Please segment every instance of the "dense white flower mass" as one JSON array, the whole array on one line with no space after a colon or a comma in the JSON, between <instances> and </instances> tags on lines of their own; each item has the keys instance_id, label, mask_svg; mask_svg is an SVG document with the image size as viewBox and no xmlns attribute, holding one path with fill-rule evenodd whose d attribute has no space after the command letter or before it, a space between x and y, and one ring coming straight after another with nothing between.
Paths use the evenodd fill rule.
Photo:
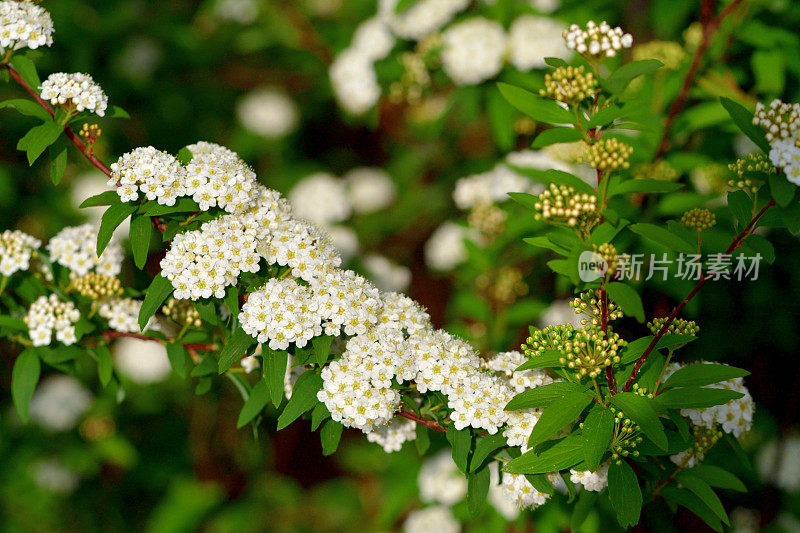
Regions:
<instances>
[{"instance_id":1,"label":"dense white flower mass","mask_svg":"<svg viewBox=\"0 0 800 533\"><path fill-rule=\"evenodd\" d=\"M75 471L67 467L59 460L55 458L39 460L32 466L32 476L37 486L48 491L58 494L66 494L72 492L79 484L80 478Z\"/></svg>"},{"instance_id":2,"label":"dense white flower mass","mask_svg":"<svg viewBox=\"0 0 800 533\"><path fill-rule=\"evenodd\" d=\"M397 192L394 182L387 172L382 169L373 167L358 167L347 172L343 177L345 181L347 198L355 213L366 214L375 212L388 206L395 200Z\"/></svg>"},{"instance_id":3,"label":"dense white flower mass","mask_svg":"<svg viewBox=\"0 0 800 533\"><path fill-rule=\"evenodd\" d=\"M142 301L130 298L114 298L102 302L98 309L98 314L107 320L110 328L116 331L123 332L139 332L138 317L142 305Z\"/></svg>"},{"instance_id":4,"label":"dense white flower mass","mask_svg":"<svg viewBox=\"0 0 800 533\"><path fill-rule=\"evenodd\" d=\"M66 345L74 344L77 340L74 325L80 318L80 314L72 301L61 302L54 293L47 296L41 296L31 305L25 319L33 346L45 346L51 344L53 332L55 334L56 340Z\"/></svg>"},{"instance_id":5,"label":"dense white flower mass","mask_svg":"<svg viewBox=\"0 0 800 533\"><path fill-rule=\"evenodd\" d=\"M546 66L545 58L554 57L568 60L572 53L564 48L561 37L565 29L564 25L551 18L532 15L523 15L514 20L509 29L508 44L509 60L519 70L525 71L535 68L542 68Z\"/></svg>"},{"instance_id":6,"label":"dense white flower mass","mask_svg":"<svg viewBox=\"0 0 800 533\"><path fill-rule=\"evenodd\" d=\"M334 225L326 228L331 243L340 257L341 263L347 263L359 253L359 245L358 236L352 228L342 225Z\"/></svg>"},{"instance_id":7,"label":"dense white flower mass","mask_svg":"<svg viewBox=\"0 0 800 533\"><path fill-rule=\"evenodd\" d=\"M171 367L165 346L160 343L132 338L121 338L112 344L112 353L115 364L119 371L134 382L140 385L146 385L162 381L168 377L171 371Z\"/></svg>"},{"instance_id":8,"label":"dense white flower mass","mask_svg":"<svg viewBox=\"0 0 800 533\"><path fill-rule=\"evenodd\" d=\"M351 44L351 48L357 51L367 58L372 61L377 61L386 57L391 51L395 43L395 39L385 22L376 16L365 21L359 25L354 34Z\"/></svg>"},{"instance_id":9,"label":"dense white flower mass","mask_svg":"<svg viewBox=\"0 0 800 533\"><path fill-rule=\"evenodd\" d=\"M369 327L377 322L381 304L380 293L374 286L361 276L350 270L334 269L313 286L313 293L319 309L319 315L323 321L326 334L337 336L343 331L345 335L362 335L366 333Z\"/></svg>"},{"instance_id":10,"label":"dense white flower mass","mask_svg":"<svg viewBox=\"0 0 800 533\"><path fill-rule=\"evenodd\" d=\"M291 133L297 126L299 119L297 107L290 97L280 91L270 88L262 88L254 91L246 95L238 102L236 110L238 118L244 128L251 132L266 138L279 138Z\"/></svg>"},{"instance_id":11,"label":"dense white flower mass","mask_svg":"<svg viewBox=\"0 0 800 533\"><path fill-rule=\"evenodd\" d=\"M467 490L467 481L454 462L449 449L445 449L424 462L418 474L417 481L420 494L420 500L425 503L437 503L449 506L455 505L465 497Z\"/></svg>"},{"instance_id":12,"label":"dense white flower mass","mask_svg":"<svg viewBox=\"0 0 800 533\"><path fill-rule=\"evenodd\" d=\"M90 224L64 228L50 240L46 247L50 255L50 260L69 269L77 275L82 276L91 271L110 276L115 276L120 273L123 257L123 252L121 244L112 239L99 258L96 253L97 228Z\"/></svg>"},{"instance_id":13,"label":"dense white flower mass","mask_svg":"<svg viewBox=\"0 0 800 533\"><path fill-rule=\"evenodd\" d=\"M411 40L420 40L438 30L450 22L457 13L467 8L470 0L421 0L415 3L408 9L400 14L395 11L399 0L379 0L378 15L391 29L398 37Z\"/></svg>"},{"instance_id":14,"label":"dense white flower mass","mask_svg":"<svg viewBox=\"0 0 800 533\"><path fill-rule=\"evenodd\" d=\"M576 24L572 24L563 34L568 48L579 53L599 58L606 57L614 57L620 49L632 47L633 39L631 35L625 32L619 27L612 27L604 21L598 25L593 21L588 21L585 30Z\"/></svg>"},{"instance_id":15,"label":"dense white flower mass","mask_svg":"<svg viewBox=\"0 0 800 533\"><path fill-rule=\"evenodd\" d=\"M76 379L67 375L57 375L47 378L40 383L32 396L29 409L31 420L48 430L57 432L66 431L74 427L78 421L86 412L89 408L92 400L92 394Z\"/></svg>"},{"instance_id":16,"label":"dense white flower mass","mask_svg":"<svg viewBox=\"0 0 800 533\"><path fill-rule=\"evenodd\" d=\"M368 441L376 443L382 447L386 453L398 452L406 441L413 440L416 436L416 422L407 419L396 417L387 424L376 428L366 434Z\"/></svg>"},{"instance_id":17,"label":"dense white flower mass","mask_svg":"<svg viewBox=\"0 0 800 533\"><path fill-rule=\"evenodd\" d=\"M199 205L202 211L217 206L230 213L239 212L251 206L251 191L257 184L256 175L235 153L217 144L202 141L187 147L194 157L186 167L186 175L185 194L191 196Z\"/></svg>"},{"instance_id":18,"label":"dense white flower mass","mask_svg":"<svg viewBox=\"0 0 800 533\"><path fill-rule=\"evenodd\" d=\"M441 54L442 66L446 74L458 85L476 85L497 75L502 68L507 44L506 37L503 27L497 22L481 17L476 17L452 25L445 30L442 35L443 48Z\"/></svg>"},{"instance_id":19,"label":"dense white flower mass","mask_svg":"<svg viewBox=\"0 0 800 533\"><path fill-rule=\"evenodd\" d=\"M740 398L732 400L725 404L702 409L682 409L681 414L690 419L693 425L713 429L716 425L720 425L723 431L738 437L751 429L755 403L747 388L745 387L743 378L735 378L722 382L708 385L708 387L735 391L745 394ZM677 370L683 366L678 363L672 363L667 368L664 375L664 381Z\"/></svg>"},{"instance_id":20,"label":"dense white flower mass","mask_svg":"<svg viewBox=\"0 0 800 533\"><path fill-rule=\"evenodd\" d=\"M495 461L489 464L490 476L490 482L489 491L487 497L488 502L508 521L513 521L520 515L520 508L510 499L506 496L506 492L501 484L500 471L500 467L499 462Z\"/></svg>"},{"instance_id":21,"label":"dense white flower mass","mask_svg":"<svg viewBox=\"0 0 800 533\"><path fill-rule=\"evenodd\" d=\"M104 116L108 105L108 99L100 86L96 84L90 75L81 73L53 73L45 80L39 88L43 99L54 105L70 105L80 112L85 110L93 112L99 116Z\"/></svg>"},{"instance_id":22,"label":"dense white flower mass","mask_svg":"<svg viewBox=\"0 0 800 533\"><path fill-rule=\"evenodd\" d=\"M418 510L412 511L406 519L403 525L403 529L404 533L460 533L461 526L454 516L452 512L448 507L437 505Z\"/></svg>"},{"instance_id":23,"label":"dense white flower mass","mask_svg":"<svg viewBox=\"0 0 800 533\"><path fill-rule=\"evenodd\" d=\"M19 230L7 230L0 233L0 273L4 276L10 276L18 271L27 270L30 266L30 261L33 255L41 245L41 241Z\"/></svg>"},{"instance_id":24,"label":"dense white flower mass","mask_svg":"<svg viewBox=\"0 0 800 533\"><path fill-rule=\"evenodd\" d=\"M607 464L600 467L596 472L588 471L577 471L573 469L570 469L570 480L575 484L581 484L585 490L599 492L606 488L608 485L608 464Z\"/></svg>"},{"instance_id":25,"label":"dense white flower mass","mask_svg":"<svg viewBox=\"0 0 800 533\"><path fill-rule=\"evenodd\" d=\"M800 436L793 434L786 437L771 441L761 448L755 459L756 469L764 482L770 482L781 489L793 493L800 490Z\"/></svg>"},{"instance_id":26,"label":"dense white flower mass","mask_svg":"<svg viewBox=\"0 0 800 533\"><path fill-rule=\"evenodd\" d=\"M186 195L186 170L173 155L158 150L151 146L138 148L121 156L117 162L113 163L110 167L112 175L108 182L109 186L114 187L123 202L139 199L139 192L143 193L149 200L155 200L160 204L171 206L175 204L177 198Z\"/></svg>"},{"instance_id":27,"label":"dense white flower mass","mask_svg":"<svg viewBox=\"0 0 800 533\"><path fill-rule=\"evenodd\" d=\"M352 209L346 193L346 185L344 181L328 173L318 172L302 178L287 195L297 217L307 219L324 226L331 223L340 222L349 218L352 213Z\"/></svg>"},{"instance_id":28,"label":"dense white flower mass","mask_svg":"<svg viewBox=\"0 0 800 533\"><path fill-rule=\"evenodd\" d=\"M395 263L387 258L376 254L369 254L363 257L362 262L363 266L370 278L381 291L402 291L408 288L411 280L411 272L409 268Z\"/></svg>"},{"instance_id":29,"label":"dense white flower mass","mask_svg":"<svg viewBox=\"0 0 800 533\"><path fill-rule=\"evenodd\" d=\"M42 7L31 1L23 1L5 0L0 3L0 54L4 54L8 50L14 50L25 48L35 49L41 46L49 46L53 44L52 34L54 30L52 20L49 13Z\"/></svg>"},{"instance_id":30,"label":"dense white flower mass","mask_svg":"<svg viewBox=\"0 0 800 533\"><path fill-rule=\"evenodd\" d=\"M446 221L434 231L425 244L424 248L425 262L432 270L445 271L450 270L467 259L467 251L464 241L468 239L474 241L478 239L475 231L450 221Z\"/></svg>"},{"instance_id":31,"label":"dense white flower mass","mask_svg":"<svg viewBox=\"0 0 800 533\"><path fill-rule=\"evenodd\" d=\"M524 475L520 474L512 474L507 472L502 474L502 487L503 493L507 499L511 501L520 509L530 508L532 509L544 504L551 495L541 493L534 488Z\"/></svg>"},{"instance_id":32,"label":"dense white flower mass","mask_svg":"<svg viewBox=\"0 0 800 533\"><path fill-rule=\"evenodd\" d=\"M350 48L341 53L330 66L329 75L334 92L339 103L347 112L357 115L363 114L374 106L380 98L381 90L373 63L369 56L358 49Z\"/></svg>"}]
</instances>

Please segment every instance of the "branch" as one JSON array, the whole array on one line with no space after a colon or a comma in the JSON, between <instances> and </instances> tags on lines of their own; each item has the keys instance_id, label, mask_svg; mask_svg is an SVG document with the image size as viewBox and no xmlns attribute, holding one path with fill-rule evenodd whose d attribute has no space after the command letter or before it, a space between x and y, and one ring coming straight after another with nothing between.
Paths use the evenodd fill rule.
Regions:
<instances>
[{"instance_id":1,"label":"branch","mask_svg":"<svg viewBox=\"0 0 800 533\"><path fill-rule=\"evenodd\" d=\"M686 73L681 91L678 96L673 102L666 118L663 132L654 159L658 159L669 149L669 138L672 126L676 117L684 107L688 99L688 94L703 58L711 43L713 36L723 21L741 4L743 0L734 0L723 9L718 16L704 23L701 41L694 55L690 67ZM710 2L703 2L704 11L709 10Z\"/></svg>"},{"instance_id":2,"label":"branch","mask_svg":"<svg viewBox=\"0 0 800 533\"><path fill-rule=\"evenodd\" d=\"M402 410L397 413L397 415L408 419L425 426L436 431L444 433L446 429L442 427L439 423L433 420L424 419L418 416L411 412Z\"/></svg>"},{"instance_id":3,"label":"branch","mask_svg":"<svg viewBox=\"0 0 800 533\"><path fill-rule=\"evenodd\" d=\"M627 380L623 388L625 392L629 391L635 380L643 364L658 342L666 333L677 316L685 306L699 291L707 281L714 276L708 274L703 276L689 294L674 309L641 356L635 363L630 376ZM776 204L774 200L770 200L751 220L741 233L735 237L731 244L724 253L727 255L739 247L744 239L751 233L756 223L763 214L771 207Z\"/></svg>"},{"instance_id":4,"label":"branch","mask_svg":"<svg viewBox=\"0 0 800 533\"><path fill-rule=\"evenodd\" d=\"M604 287L605 281L598 291L598 295L601 301L601 328L605 339L608 338L607 330L608 326L608 300L606 291ZM614 368L610 365L606 367L605 372L609 389L611 395L617 394L617 391Z\"/></svg>"}]
</instances>

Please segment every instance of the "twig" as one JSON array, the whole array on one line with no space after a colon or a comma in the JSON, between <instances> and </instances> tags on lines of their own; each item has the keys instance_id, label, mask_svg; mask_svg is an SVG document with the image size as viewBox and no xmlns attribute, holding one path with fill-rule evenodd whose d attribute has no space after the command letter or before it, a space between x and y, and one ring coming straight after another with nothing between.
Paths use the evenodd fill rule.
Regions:
<instances>
[{"instance_id":1,"label":"twig","mask_svg":"<svg viewBox=\"0 0 800 533\"><path fill-rule=\"evenodd\" d=\"M708 19L708 23L704 23L701 41L695 53L691 64L685 76L681 90L677 98L673 101L666 118L663 133L656 152L655 159L659 159L669 148L669 138L672 126L676 117L684 107L688 99L688 94L703 58L711 43L714 35L723 21L741 4L743 0L734 0L723 9L717 17ZM707 14L713 2L703 1L703 10Z\"/></svg>"},{"instance_id":2,"label":"twig","mask_svg":"<svg viewBox=\"0 0 800 533\"><path fill-rule=\"evenodd\" d=\"M397 413L397 415L408 419L425 426L436 431L444 433L446 429L442 427L439 423L433 420L424 419L418 416L411 412L402 410Z\"/></svg>"},{"instance_id":3,"label":"twig","mask_svg":"<svg viewBox=\"0 0 800 533\"><path fill-rule=\"evenodd\" d=\"M598 291L598 296L600 297L601 305L601 329L603 333L604 339L608 338L607 330L608 326L608 304L607 293L604 287L605 281ZM614 368L610 365L606 367L605 372L607 380L607 384L612 395L617 394L617 391Z\"/></svg>"},{"instance_id":4,"label":"twig","mask_svg":"<svg viewBox=\"0 0 800 533\"><path fill-rule=\"evenodd\" d=\"M623 388L623 391L629 391L635 380L641 367L660 339L665 335L673 321L685 306L699 291L707 281L714 276L707 274L701 277L697 284L687 296L674 309L643 353L634 364L632 371ZM735 237L731 244L724 253L725 255L729 254L740 246L742 242L751 232L759 218L771 207L776 204L774 200L770 200L751 220L741 233Z\"/></svg>"}]
</instances>

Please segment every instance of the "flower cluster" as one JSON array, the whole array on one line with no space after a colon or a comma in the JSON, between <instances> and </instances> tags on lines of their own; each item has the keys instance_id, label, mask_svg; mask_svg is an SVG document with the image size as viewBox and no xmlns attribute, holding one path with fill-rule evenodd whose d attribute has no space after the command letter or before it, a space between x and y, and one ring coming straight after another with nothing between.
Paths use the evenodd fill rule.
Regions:
<instances>
[{"instance_id":1,"label":"flower cluster","mask_svg":"<svg viewBox=\"0 0 800 533\"><path fill-rule=\"evenodd\" d=\"M454 516L451 510L445 506L437 505L413 511L407 517L403 525L403 529L404 533L427 533L433 531L441 533L460 533L461 526Z\"/></svg>"},{"instance_id":2,"label":"flower cluster","mask_svg":"<svg viewBox=\"0 0 800 533\"><path fill-rule=\"evenodd\" d=\"M697 336L699 333L700 327L693 321L677 318L676 318L667 329L666 334L686 335ZM662 317L660 318L655 318L647 324L648 329L656 336L668 319L668 317Z\"/></svg>"},{"instance_id":3,"label":"flower cluster","mask_svg":"<svg viewBox=\"0 0 800 533\"><path fill-rule=\"evenodd\" d=\"M30 262L36 251L41 245L41 241L25 233L18 230L7 230L0 233L0 274L3 276L10 276L18 271L27 270L30 266Z\"/></svg>"},{"instance_id":4,"label":"flower cluster","mask_svg":"<svg viewBox=\"0 0 800 533\"><path fill-rule=\"evenodd\" d=\"M733 163L729 164L728 168L736 177L728 181L728 186L743 189L747 189L754 193L759 189L763 182L760 180L754 180L752 174L757 173L773 174L777 171L769 159L767 155L759 152L750 154L739 158Z\"/></svg>"},{"instance_id":5,"label":"flower cluster","mask_svg":"<svg viewBox=\"0 0 800 533\"><path fill-rule=\"evenodd\" d=\"M475 231L451 221L447 221L434 231L425 244L424 251L426 264L433 270L444 271L450 270L467 259L467 250L465 244L466 239L474 242L478 239L478 235Z\"/></svg>"},{"instance_id":6,"label":"flower cluster","mask_svg":"<svg viewBox=\"0 0 800 533\"><path fill-rule=\"evenodd\" d=\"M395 12L399 0L382 0L379 2L378 13L379 19L385 23L395 35L404 39L418 41L435 32L450 22L457 13L465 9L469 4L469 0L423 0L416 2L408 9L400 13Z\"/></svg>"},{"instance_id":7,"label":"flower cluster","mask_svg":"<svg viewBox=\"0 0 800 533\"><path fill-rule=\"evenodd\" d=\"M76 277L71 281L71 288L75 290L80 294L96 301L100 301L122 295L123 291L122 284L118 278L94 272L90 272L82 276Z\"/></svg>"},{"instance_id":8,"label":"flower cluster","mask_svg":"<svg viewBox=\"0 0 800 533\"><path fill-rule=\"evenodd\" d=\"M397 193L395 183L385 170L373 167L357 167L346 173L343 177L346 184L346 193L348 201L354 212L360 214L370 214L387 207L395 200Z\"/></svg>"},{"instance_id":9,"label":"flower cluster","mask_svg":"<svg viewBox=\"0 0 800 533\"><path fill-rule=\"evenodd\" d=\"M245 129L260 136L271 139L282 137L293 131L297 126L299 119L297 107L293 101L284 93L274 89L257 89L244 97L237 105L237 116Z\"/></svg>"},{"instance_id":10,"label":"flower cluster","mask_svg":"<svg viewBox=\"0 0 800 533\"><path fill-rule=\"evenodd\" d=\"M310 175L300 180L289 193L287 197L293 208L296 216L310 220L315 223L322 225L344 221L352 215L352 208L348 200L346 190L346 183L330 174L323 172L318 172Z\"/></svg>"},{"instance_id":11,"label":"flower cluster","mask_svg":"<svg viewBox=\"0 0 800 533\"><path fill-rule=\"evenodd\" d=\"M634 172L634 179L650 179L662 181L674 181L679 178L681 174L679 170L675 168L667 161L663 159L660 159L656 161L639 165Z\"/></svg>"},{"instance_id":12,"label":"flower cluster","mask_svg":"<svg viewBox=\"0 0 800 533\"><path fill-rule=\"evenodd\" d=\"M5 0L0 3L0 53L4 53L8 50L14 50L25 48L35 49L41 46L52 46L52 34L54 30L52 20L49 13L42 7L31 1L25 1Z\"/></svg>"},{"instance_id":13,"label":"flower cluster","mask_svg":"<svg viewBox=\"0 0 800 533\"><path fill-rule=\"evenodd\" d=\"M101 303L98 310L98 314L107 320L110 328L116 331L123 332L139 332L138 317L142 305L142 301L130 298L114 298Z\"/></svg>"},{"instance_id":14,"label":"flower cluster","mask_svg":"<svg viewBox=\"0 0 800 533\"><path fill-rule=\"evenodd\" d=\"M230 213L240 212L250 206L251 198L251 191L257 184L256 175L235 153L217 144L202 141L186 147L194 156L186 167L185 195L192 197L204 211L216 206Z\"/></svg>"},{"instance_id":15,"label":"flower cluster","mask_svg":"<svg viewBox=\"0 0 800 533\"><path fill-rule=\"evenodd\" d=\"M123 202L139 199L139 192L143 193L148 200L155 200L160 204L171 206L175 204L177 198L186 194L186 170L172 155L158 150L151 146L138 148L122 156L110 167L112 175L108 182L109 186L114 187Z\"/></svg>"},{"instance_id":16,"label":"flower cluster","mask_svg":"<svg viewBox=\"0 0 800 533\"><path fill-rule=\"evenodd\" d=\"M535 508L545 503L550 496L549 494L538 492L523 474L519 474L503 473L502 484L503 494L519 508Z\"/></svg>"},{"instance_id":17,"label":"flower cluster","mask_svg":"<svg viewBox=\"0 0 800 533\"><path fill-rule=\"evenodd\" d=\"M620 49L632 47L633 39L631 35L625 32L619 27L613 28L604 21L598 25L593 21L588 21L585 29L575 24L571 25L568 30L564 31L563 36L569 49L574 50L580 54L598 59L615 56Z\"/></svg>"},{"instance_id":18,"label":"flower cluster","mask_svg":"<svg viewBox=\"0 0 800 533\"><path fill-rule=\"evenodd\" d=\"M80 319L80 313L72 302L62 302L54 293L49 296L40 296L31 306L25 319L29 332L29 336L34 346L45 346L51 343L53 332L55 332L56 339L66 345L74 344L77 340L74 324Z\"/></svg>"},{"instance_id":19,"label":"flower cluster","mask_svg":"<svg viewBox=\"0 0 800 533\"><path fill-rule=\"evenodd\" d=\"M580 318L580 324L584 326L600 327L602 319L602 301L596 290L583 291L579 296L570 301L569 304L574 310L577 315L582 315L587 318ZM606 313L608 322L621 318L623 315L622 309L616 303L609 299L606 300Z\"/></svg>"},{"instance_id":20,"label":"flower cluster","mask_svg":"<svg viewBox=\"0 0 800 533\"><path fill-rule=\"evenodd\" d=\"M672 41L653 40L645 43L636 45L633 49L632 54L633 61L640 61L648 59L655 59L661 61L666 69L675 70L679 68L687 55L685 50L679 43Z\"/></svg>"},{"instance_id":21,"label":"flower cluster","mask_svg":"<svg viewBox=\"0 0 800 533\"><path fill-rule=\"evenodd\" d=\"M421 501L427 503L438 503L449 506L454 505L463 499L467 492L467 481L463 474L459 471L448 450L445 450L426 460L420 469L417 479Z\"/></svg>"},{"instance_id":22,"label":"flower cluster","mask_svg":"<svg viewBox=\"0 0 800 533\"><path fill-rule=\"evenodd\" d=\"M681 218L681 224L685 227L699 232L701 231L708 230L716 224L716 217L709 209L696 207L684 212Z\"/></svg>"},{"instance_id":23,"label":"flower cluster","mask_svg":"<svg viewBox=\"0 0 800 533\"><path fill-rule=\"evenodd\" d=\"M42 99L49 101L54 105L68 105L80 112L85 110L96 113L100 117L104 116L108 105L108 98L99 86L94 81L90 75L81 73L53 73L39 87Z\"/></svg>"},{"instance_id":24,"label":"flower cluster","mask_svg":"<svg viewBox=\"0 0 800 533\"><path fill-rule=\"evenodd\" d=\"M670 460L681 468L691 468L704 459L706 452L711 449L723 434L722 430L701 426L692 426L693 440L692 445L686 450L674 455L670 456Z\"/></svg>"},{"instance_id":25,"label":"flower cluster","mask_svg":"<svg viewBox=\"0 0 800 533\"><path fill-rule=\"evenodd\" d=\"M783 170L788 180L795 184L800 185L800 104L787 104L775 98L767 108L761 103L757 104L752 124L760 126L764 130L771 147L769 154L769 159L776 168Z\"/></svg>"},{"instance_id":26,"label":"flower cluster","mask_svg":"<svg viewBox=\"0 0 800 533\"><path fill-rule=\"evenodd\" d=\"M202 322L199 312L194 306L191 301L182 299L169 298L162 308L162 313L167 317L176 323L182 326L195 327L200 327Z\"/></svg>"},{"instance_id":27,"label":"flower cluster","mask_svg":"<svg viewBox=\"0 0 800 533\"><path fill-rule=\"evenodd\" d=\"M548 376L545 371L539 369L523 370L521 371L515 370L527 360L523 354L517 351L500 352L494 357L484 362L484 367L490 370L506 377L509 385L513 388L516 393L529 389L552 383L553 379Z\"/></svg>"},{"instance_id":28,"label":"flower cluster","mask_svg":"<svg viewBox=\"0 0 800 533\"><path fill-rule=\"evenodd\" d=\"M516 18L511 24L508 34L508 58L512 65L519 70L526 71L536 68L542 68L546 66L545 58L551 57L567 60L573 54L564 48L560 38L565 27L559 22L551 18L527 14Z\"/></svg>"},{"instance_id":29,"label":"flower cluster","mask_svg":"<svg viewBox=\"0 0 800 533\"><path fill-rule=\"evenodd\" d=\"M502 68L506 47L506 37L503 27L497 22L480 17L476 17L452 25L442 34L443 46L441 57L442 67L446 74L458 85L475 85L493 77L499 73Z\"/></svg>"},{"instance_id":30,"label":"flower cluster","mask_svg":"<svg viewBox=\"0 0 800 533\"><path fill-rule=\"evenodd\" d=\"M565 356L560 361L574 371L579 378L587 377L596 378L604 368L614 363L618 363L620 359L619 352L627 343L616 333L609 331L605 333L583 329L574 331L573 338L565 340L559 349Z\"/></svg>"},{"instance_id":31,"label":"flower cluster","mask_svg":"<svg viewBox=\"0 0 800 533\"><path fill-rule=\"evenodd\" d=\"M558 185L551 183L548 189L540 194L539 201L535 203L534 208L536 212L534 216L535 220L543 220L555 224L561 224L587 230L594 226L598 216L597 207L597 196L586 193L577 193L573 187L562 185Z\"/></svg>"},{"instance_id":32,"label":"flower cluster","mask_svg":"<svg viewBox=\"0 0 800 533\"><path fill-rule=\"evenodd\" d=\"M608 464L605 464L596 471L577 471L573 469L570 470L570 480L575 484L581 484L585 490L599 492L606 488L608 485Z\"/></svg>"},{"instance_id":33,"label":"flower cluster","mask_svg":"<svg viewBox=\"0 0 800 533\"><path fill-rule=\"evenodd\" d=\"M415 439L416 435L416 423L410 420L394 417L388 424L374 429L366 434L368 441L376 443L381 446L386 453L390 453L399 451L405 442Z\"/></svg>"},{"instance_id":34,"label":"flower cluster","mask_svg":"<svg viewBox=\"0 0 800 533\"><path fill-rule=\"evenodd\" d=\"M568 104L577 104L588 98L594 98L596 93L597 81L592 73L584 73L584 67L561 66L557 68L551 73L545 75L545 87L539 91L540 95Z\"/></svg>"},{"instance_id":35,"label":"flower cluster","mask_svg":"<svg viewBox=\"0 0 800 533\"><path fill-rule=\"evenodd\" d=\"M82 276L92 271L109 276L116 276L121 270L123 255L122 245L112 239L99 258L96 254L96 244L97 228L90 223L78 226L65 228L55 235L46 246L51 260L69 269L77 276Z\"/></svg>"},{"instance_id":36,"label":"flower cluster","mask_svg":"<svg viewBox=\"0 0 800 533\"><path fill-rule=\"evenodd\" d=\"M629 158L633 151L632 147L614 138L601 139L587 146L584 157L587 163L594 168L601 171L614 171L620 169L626 169L630 167Z\"/></svg>"}]
</instances>

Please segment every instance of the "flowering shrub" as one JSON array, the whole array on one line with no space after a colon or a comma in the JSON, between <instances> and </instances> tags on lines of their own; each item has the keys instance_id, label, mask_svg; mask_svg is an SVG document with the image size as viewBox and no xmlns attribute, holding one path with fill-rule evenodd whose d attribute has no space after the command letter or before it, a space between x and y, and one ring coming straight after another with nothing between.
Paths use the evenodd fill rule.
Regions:
<instances>
[{"instance_id":1,"label":"flowering shrub","mask_svg":"<svg viewBox=\"0 0 800 533\"><path fill-rule=\"evenodd\" d=\"M381 1L378 17L358 28L350 48L335 58L329 73L339 102L350 114L366 113L383 95L375 69L399 40L416 41L400 81L390 82L389 97L415 102L428 90L438 65L454 86L477 85L497 77L509 60L517 70L549 67L535 93L514 83L497 82L497 92L514 114L492 120L512 122L519 111L534 125L533 149L509 153L490 170L459 179L452 193L457 208L470 211L467 225L446 221L426 244L426 257L432 269L476 271L470 292L488 294L489 310L467 296L475 321L497 339L473 344L434 325L424 307L401 293L381 289L347 267L328 230L353 215L386 209L397 194L391 179L373 169L358 169L342 180L326 174L307 177L287 196L266 187L236 152L202 139L172 154L151 146L133 148L108 166L91 149L99 129L72 130L96 116L127 117L88 74L54 74L40 84L35 64L23 50L52 44L50 15L30 2L0 2L2 68L28 97L2 103L38 121L17 143L31 165L47 151L52 181L57 185L72 154L66 141L108 178L108 190L83 200L82 207L104 207L100 223L63 228L45 244L17 230L2 233L0 335L21 348L11 375L12 398L22 421L37 416L36 389L43 363L66 373L87 357L95 363L99 386L122 392L122 379L111 361L110 340L124 338L164 346L173 372L207 391L216 375L226 375L244 398L236 425L258 427L269 404L278 409L278 431L303 416L319 432L324 454L336 452L344 427L359 430L390 454L412 439L422 456L441 432L451 448L425 463L419 474L420 499L433 505L407 516L406 531L460 530L450 508L465 498L468 515L476 516L489 501L507 521L565 495L573 506L571 526L580 528L593 508L610 507L622 528L637 525L644 505L663 497L673 507L684 506L718 531L730 521L715 490L747 490L736 476L704 459L715 445L743 454L738 438L751 429L755 402L744 384L746 369L710 362L681 363L676 360L699 337L700 325L680 315L708 281L745 277L754 261L776 259L771 243L755 231L764 226L800 231L795 190L800 174L799 105L775 101L752 112L727 97L719 100L729 119L762 153L731 162L732 177L724 208L705 201L670 212L659 199L682 189L662 156L670 149L672 121L681 108L670 109L661 138L633 135L651 122L652 86L666 65L657 59L619 60L635 37L604 22L562 27L551 20L520 14L509 27L480 16L452 21L469 3L424 0L408 7ZM572 296L517 343L514 328L531 315L522 269L535 254L552 254L546 264ZM663 262L661 273L678 276L693 263L692 286L667 316L645 316L641 255ZM126 221L132 264L150 278L147 286L124 286L119 279L126 252L115 231ZM530 40L545 39L552 56L526 56ZM732 2L703 30L712 33L738 2ZM490 343L519 349L489 353ZM696 51L697 62L708 45L709 33ZM81 385L69 384L81 399L87 394ZM685 103L687 84L673 105ZM270 138L275 128L254 129Z\"/></svg>"}]
</instances>

